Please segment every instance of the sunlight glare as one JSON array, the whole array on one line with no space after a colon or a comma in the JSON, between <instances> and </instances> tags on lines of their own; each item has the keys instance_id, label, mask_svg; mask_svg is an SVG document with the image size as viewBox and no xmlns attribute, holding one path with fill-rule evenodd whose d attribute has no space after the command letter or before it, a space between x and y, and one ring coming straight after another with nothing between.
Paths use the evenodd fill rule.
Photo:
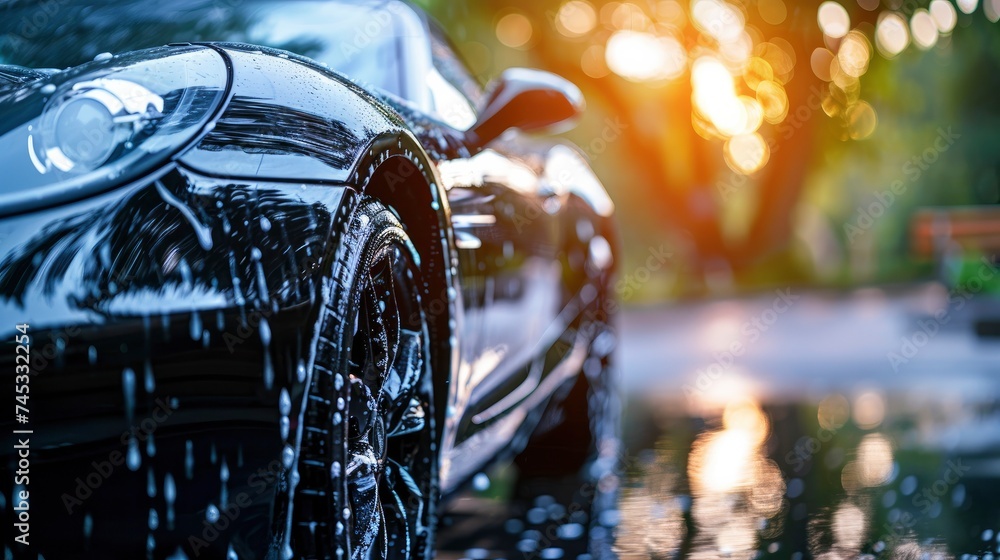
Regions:
<instances>
[{"instance_id":1,"label":"sunlight glare","mask_svg":"<svg viewBox=\"0 0 1000 560\"><path fill-rule=\"evenodd\" d=\"M658 37L649 33L630 31L618 31L612 35L608 42L605 53L605 59L610 70L626 79L634 81L654 81L671 79L680 76L686 67L687 57L683 47L674 37Z\"/></svg>"}]
</instances>

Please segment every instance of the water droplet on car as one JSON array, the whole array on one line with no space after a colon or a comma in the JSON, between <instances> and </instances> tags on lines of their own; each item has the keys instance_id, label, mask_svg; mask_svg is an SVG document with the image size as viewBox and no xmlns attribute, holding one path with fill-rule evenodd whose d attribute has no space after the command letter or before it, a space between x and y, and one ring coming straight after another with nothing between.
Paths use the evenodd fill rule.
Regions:
<instances>
[{"instance_id":1,"label":"water droplet on car","mask_svg":"<svg viewBox=\"0 0 1000 560\"><path fill-rule=\"evenodd\" d=\"M89 539L92 533L93 527L93 519L90 513L88 513L84 516L83 525L83 533L85 538Z\"/></svg>"},{"instance_id":2,"label":"water droplet on car","mask_svg":"<svg viewBox=\"0 0 1000 560\"><path fill-rule=\"evenodd\" d=\"M155 379L152 368L151 362L147 359L144 365L144 386L147 393L153 393L155 390Z\"/></svg>"},{"instance_id":3,"label":"water droplet on car","mask_svg":"<svg viewBox=\"0 0 1000 560\"><path fill-rule=\"evenodd\" d=\"M282 463L285 468L291 468L294 461L295 455L294 449L290 445L286 445L282 451Z\"/></svg>"},{"instance_id":4,"label":"water droplet on car","mask_svg":"<svg viewBox=\"0 0 1000 560\"><path fill-rule=\"evenodd\" d=\"M156 487L155 480L155 476L151 467L147 472L147 496L151 498L155 497L157 492Z\"/></svg>"},{"instance_id":5,"label":"water droplet on car","mask_svg":"<svg viewBox=\"0 0 1000 560\"><path fill-rule=\"evenodd\" d=\"M141 458L138 445L138 440L134 437L129 439L126 457L126 464L129 470L133 471L137 471L141 464Z\"/></svg>"},{"instance_id":6,"label":"water droplet on car","mask_svg":"<svg viewBox=\"0 0 1000 560\"><path fill-rule=\"evenodd\" d=\"M159 518L157 513L155 509L151 508L149 511L148 520L148 526L150 530L154 531L158 528L159 524Z\"/></svg>"},{"instance_id":7,"label":"water droplet on car","mask_svg":"<svg viewBox=\"0 0 1000 560\"><path fill-rule=\"evenodd\" d=\"M193 450L193 443L190 439L185 442L185 477L190 480L193 476L194 461Z\"/></svg>"},{"instance_id":8,"label":"water droplet on car","mask_svg":"<svg viewBox=\"0 0 1000 560\"><path fill-rule=\"evenodd\" d=\"M50 95L56 91L56 86L53 84L47 84L40 89L41 93L45 95Z\"/></svg>"},{"instance_id":9,"label":"water droplet on car","mask_svg":"<svg viewBox=\"0 0 1000 560\"><path fill-rule=\"evenodd\" d=\"M287 416L291 411L291 400L287 388L282 388L279 397L279 411L281 415Z\"/></svg>"},{"instance_id":10,"label":"water droplet on car","mask_svg":"<svg viewBox=\"0 0 1000 560\"><path fill-rule=\"evenodd\" d=\"M122 373L122 386L125 410L127 422L131 424L135 405L135 372L130 368L125 368Z\"/></svg>"},{"instance_id":11,"label":"water droplet on car","mask_svg":"<svg viewBox=\"0 0 1000 560\"><path fill-rule=\"evenodd\" d=\"M269 232L271 228L271 223L269 219L265 216L261 216L259 221L262 232Z\"/></svg>"},{"instance_id":12,"label":"water droplet on car","mask_svg":"<svg viewBox=\"0 0 1000 560\"><path fill-rule=\"evenodd\" d=\"M211 523L214 523L218 521L220 516L220 512L216 506L210 503L206 510L206 520Z\"/></svg>"},{"instance_id":13,"label":"water droplet on car","mask_svg":"<svg viewBox=\"0 0 1000 560\"><path fill-rule=\"evenodd\" d=\"M164 489L163 493L165 502L167 507L166 513L168 530L173 528L174 514L173 504L176 498L176 488L173 476L169 473L167 473L164 478Z\"/></svg>"},{"instance_id":14,"label":"water droplet on car","mask_svg":"<svg viewBox=\"0 0 1000 560\"><path fill-rule=\"evenodd\" d=\"M333 461L330 470L332 478L337 478L341 476L342 470L341 463L337 461Z\"/></svg>"},{"instance_id":15,"label":"water droplet on car","mask_svg":"<svg viewBox=\"0 0 1000 560\"><path fill-rule=\"evenodd\" d=\"M190 335L193 340L199 340L202 338L202 334L203 328L201 318L198 312L192 310L191 314L190 329Z\"/></svg>"},{"instance_id":16,"label":"water droplet on car","mask_svg":"<svg viewBox=\"0 0 1000 560\"><path fill-rule=\"evenodd\" d=\"M477 491L481 492L489 489L491 483L489 477L484 473L477 473L473 478L473 488Z\"/></svg>"},{"instance_id":17,"label":"water droplet on car","mask_svg":"<svg viewBox=\"0 0 1000 560\"><path fill-rule=\"evenodd\" d=\"M112 59L113 57L112 53L108 52L102 52L95 56L93 60L98 62L105 61Z\"/></svg>"},{"instance_id":18,"label":"water droplet on car","mask_svg":"<svg viewBox=\"0 0 1000 560\"><path fill-rule=\"evenodd\" d=\"M282 416L279 420L279 427L280 435L283 441L287 441L289 436L290 430L290 422L288 416Z\"/></svg>"}]
</instances>

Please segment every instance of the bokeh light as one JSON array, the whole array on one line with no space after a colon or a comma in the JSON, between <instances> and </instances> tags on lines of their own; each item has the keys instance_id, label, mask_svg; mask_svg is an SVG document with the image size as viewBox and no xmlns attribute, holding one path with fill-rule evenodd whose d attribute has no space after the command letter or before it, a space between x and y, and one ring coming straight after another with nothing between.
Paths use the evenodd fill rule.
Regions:
<instances>
[{"instance_id":1,"label":"bokeh light","mask_svg":"<svg viewBox=\"0 0 1000 560\"><path fill-rule=\"evenodd\" d=\"M893 466L893 452L892 445L886 437L877 433L864 435L858 448L857 457L857 470L858 482L865 487L872 487L879 486L887 482L892 474Z\"/></svg>"},{"instance_id":2,"label":"bokeh light","mask_svg":"<svg viewBox=\"0 0 1000 560\"><path fill-rule=\"evenodd\" d=\"M655 81L677 78L686 68L687 56L683 46L673 37L658 37L650 33L631 31L619 31L614 33L608 41L605 56L608 68L615 73L627 79L635 81Z\"/></svg>"},{"instance_id":3,"label":"bokeh light","mask_svg":"<svg viewBox=\"0 0 1000 560\"><path fill-rule=\"evenodd\" d=\"M509 47L516 48L520 48L526 45L531 39L533 32L533 27L531 21L524 15L520 13L514 12L501 17L497 22L496 27L496 36L501 43Z\"/></svg>"},{"instance_id":4,"label":"bokeh light","mask_svg":"<svg viewBox=\"0 0 1000 560\"><path fill-rule=\"evenodd\" d=\"M861 394L855 400L853 411L853 417L856 424L863 429L871 429L880 425L884 419L885 409L885 405L882 396L878 393L869 391Z\"/></svg>"},{"instance_id":5,"label":"bokeh light","mask_svg":"<svg viewBox=\"0 0 1000 560\"><path fill-rule=\"evenodd\" d=\"M971 14L975 11L978 4L978 0L957 0L957 4L960 11L961 11L965 14Z\"/></svg>"},{"instance_id":6,"label":"bokeh light","mask_svg":"<svg viewBox=\"0 0 1000 560\"><path fill-rule=\"evenodd\" d=\"M721 43L733 41L737 39L744 30L744 21L742 13L730 4L722 0L693 0L691 8L691 14L692 20L698 30L714 38Z\"/></svg>"},{"instance_id":7,"label":"bokeh light","mask_svg":"<svg viewBox=\"0 0 1000 560\"><path fill-rule=\"evenodd\" d=\"M599 45L592 45L583 52L581 59L581 70L588 76L592 78L601 78L610 74L610 70L607 66L605 58L605 52L603 46Z\"/></svg>"},{"instance_id":8,"label":"bokeh light","mask_svg":"<svg viewBox=\"0 0 1000 560\"><path fill-rule=\"evenodd\" d=\"M767 144L759 133L755 133L735 136L726 141L724 148L724 157L727 164L735 172L748 175L760 170L767 162L769 157L769 149Z\"/></svg>"},{"instance_id":9,"label":"bokeh light","mask_svg":"<svg viewBox=\"0 0 1000 560\"><path fill-rule=\"evenodd\" d=\"M764 81L770 81L774 79L774 73L772 68L768 62L762 58L758 57L752 57L747 63L743 73L744 80L747 86L752 90L756 91L760 83Z\"/></svg>"},{"instance_id":10,"label":"bokeh light","mask_svg":"<svg viewBox=\"0 0 1000 560\"><path fill-rule=\"evenodd\" d=\"M891 58L896 56L906 48L909 42L909 34L906 21L901 15L893 12L887 12L882 15L879 20L876 29L876 45L880 53L887 58Z\"/></svg>"},{"instance_id":11,"label":"bokeh light","mask_svg":"<svg viewBox=\"0 0 1000 560\"><path fill-rule=\"evenodd\" d=\"M870 44L864 34L858 31L851 31L844 39L838 52L837 58L841 69L848 75L856 78L860 77L867 71L871 50Z\"/></svg>"},{"instance_id":12,"label":"bokeh light","mask_svg":"<svg viewBox=\"0 0 1000 560\"><path fill-rule=\"evenodd\" d=\"M910 21L910 27L912 36L914 43L917 47L925 50L933 47L936 43L938 39L938 29L937 24L930 14L930 13L923 9L918 9L913 14Z\"/></svg>"},{"instance_id":13,"label":"bokeh light","mask_svg":"<svg viewBox=\"0 0 1000 560\"><path fill-rule=\"evenodd\" d=\"M768 122L774 124L781 122L787 114L788 108L788 99L783 87L775 81L764 81L759 84L757 89L756 96L764 112L764 119Z\"/></svg>"},{"instance_id":14,"label":"bokeh light","mask_svg":"<svg viewBox=\"0 0 1000 560\"><path fill-rule=\"evenodd\" d=\"M787 14L787 8L783 0L758 0L758 10L762 20L771 25L780 25L786 20Z\"/></svg>"},{"instance_id":15,"label":"bokeh light","mask_svg":"<svg viewBox=\"0 0 1000 560\"><path fill-rule=\"evenodd\" d=\"M840 38L845 36L850 29L850 18L846 9L840 4L831 0L822 3L818 10L817 17L820 28L825 35L832 38Z\"/></svg>"},{"instance_id":16,"label":"bokeh light","mask_svg":"<svg viewBox=\"0 0 1000 560\"><path fill-rule=\"evenodd\" d=\"M877 115L873 107L868 103L864 101L860 101L849 108L847 115L848 133L851 139L858 140L864 139L870 136L874 131L877 125Z\"/></svg>"},{"instance_id":17,"label":"bokeh light","mask_svg":"<svg viewBox=\"0 0 1000 560\"><path fill-rule=\"evenodd\" d=\"M850 404L845 396L838 394L831 394L820 401L817 411L817 418L820 425L823 429L833 431L838 430L844 426L850 417Z\"/></svg>"},{"instance_id":18,"label":"bokeh light","mask_svg":"<svg viewBox=\"0 0 1000 560\"><path fill-rule=\"evenodd\" d=\"M594 29L597 24L597 13L591 4L583 0L572 0L563 4L558 11L555 22L557 30L564 35L568 37L579 37L585 35Z\"/></svg>"},{"instance_id":19,"label":"bokeh light","mask_svg":"<svg viewBox=\"0 0 1000 560\"><path fill-rule=\"evenodd\" d=\"M810 59L810 65L813 72L816 77L823 81L831 81L830 70L831 61L833 61L834 55L830 50L823 47L817 47L812 53Z\"/></svg>"},{"instance_id":20,"label":"bokeh light","mask_svg":"<svg viewBox=\"0 0 1000 560\"><path fill-rule=\"evenodd\" d=\"M983 9L987 19L994 24L1000 21L1000 0L983 0Z\"/></svg>"},{"instance_id":21,"label":"bokeh light","mask_svg":"<svg viewBox=\"0 0 1000 560\"><path fill-rule=\"evenodd\" d=\"M933 0L929 7L930 13L934 19L940 33L947 34L953 30L957 22L957 14L955 9L951 2L947 0Z\"/></svg>"}]
</instances>

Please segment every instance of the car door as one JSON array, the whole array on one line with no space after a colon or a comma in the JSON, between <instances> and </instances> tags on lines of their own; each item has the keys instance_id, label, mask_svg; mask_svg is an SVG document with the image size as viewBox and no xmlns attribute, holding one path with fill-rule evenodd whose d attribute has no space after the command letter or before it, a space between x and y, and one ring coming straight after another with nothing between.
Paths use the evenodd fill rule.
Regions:
<instances>
[{"instance_id":1,"label":"car door","mask_svg":"<svg viewBox=\"0 0 1000 560\"><path fill-rule=\"evenodd\" d=\"M439 163L439 171L447 192L459 257L463 302L465 309L458 374L452 385L446 431L454 436L452 446L486 459L507 444L527 412L520 406L539 384L545 373L545 352L562 333L557 320L564 302L562 239L557 210L565 198L544 189L537 168L528 163L536 156L514 134L514 138L492 143L489 148L466 157L457 157ZM460 131L475 123L474 107L483 95L476 83L441 34L432 28L431 36L433 68L428 83L435 112L439 118ZM461 478L465 473L453 472L452 477Z\"/></svg>"}]
</instances>

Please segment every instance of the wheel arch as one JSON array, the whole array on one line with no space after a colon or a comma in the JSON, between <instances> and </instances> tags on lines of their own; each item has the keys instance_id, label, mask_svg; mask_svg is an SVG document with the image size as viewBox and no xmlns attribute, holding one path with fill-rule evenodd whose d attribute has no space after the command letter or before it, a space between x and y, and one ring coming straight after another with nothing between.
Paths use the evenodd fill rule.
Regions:
<instances>
[{"instance_id":1,"label":"wheel arch","mask_svg":"<svg viewBox=\"0 0 1000 560\"><path fill-rule=\"evenodd\" d=\"M439 436L443 433L445 414L453 371L458 364L457 345L453 343L458 336L462 305L457 274L458 263L446 194L438 174L429 157L412 134L405 130L376 136L356 165L352 181L362 193L377 200L395 212L422 259L419 264L425 285L421 293L422 306L427 316L432 342L432 372L435 389L435 414Z\"/></svg>"}]
</instances>

